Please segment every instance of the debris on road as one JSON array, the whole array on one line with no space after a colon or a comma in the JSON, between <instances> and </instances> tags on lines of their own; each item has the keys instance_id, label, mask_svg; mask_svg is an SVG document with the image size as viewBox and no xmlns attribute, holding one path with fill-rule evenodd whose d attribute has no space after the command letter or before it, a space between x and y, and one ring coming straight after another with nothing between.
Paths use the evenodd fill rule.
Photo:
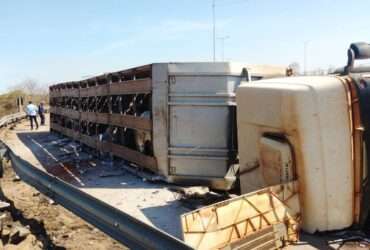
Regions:
<instances>
[{"instance_id":1,"label":"debris on road","mask_svg":"<svg viewBox=\"0 0 370 250\"><path fill-rule=\"evenodd\" d=\"M16 182L21 180L19 176L17 175L15 175L13 179L13 182Z\"/></svg>"}]
</instances>

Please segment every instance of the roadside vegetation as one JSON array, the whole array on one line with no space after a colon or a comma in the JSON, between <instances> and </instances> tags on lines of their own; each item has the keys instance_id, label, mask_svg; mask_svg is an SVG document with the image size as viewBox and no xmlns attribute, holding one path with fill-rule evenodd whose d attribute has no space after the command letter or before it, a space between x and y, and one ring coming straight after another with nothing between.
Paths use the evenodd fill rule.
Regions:
<instances>
[{"instance_id":1,"label":"roadside vegetation","mask_svg":"<svg viewBox=\"0 0 370 250\"><path fill-rule=\"evenodd\" d=\"M47 105L49 100L48 95L48 89L46 85L41 84L35 80L31 79L27 79L14 86L9 89L7 93L0 94L0 117L6 115L17 112L18 108L17 99L19 98L23 98L23 107L27 104L29 100L32 100L36 105L42 101L44 101Z\"/></svg>"}]
</instances>

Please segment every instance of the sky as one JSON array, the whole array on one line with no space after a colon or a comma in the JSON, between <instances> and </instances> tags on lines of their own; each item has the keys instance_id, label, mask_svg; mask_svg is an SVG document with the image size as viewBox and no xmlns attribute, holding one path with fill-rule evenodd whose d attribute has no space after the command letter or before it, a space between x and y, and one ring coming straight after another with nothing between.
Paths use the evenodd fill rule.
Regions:
<instances>
[{"instance_id":1,"label":"sky","mask_svg":"<svg viewBox=\"0 0 370 250\"><path fill-rule=\"evenodd\" d=\"M60 82L83 79L94 75L155 62L196 61L212 61L212 0L65 0L61 1L39 0L0 0L0 92L5 92L12 86L28 79L34 79L43 84L54 84ZM370 0L306 0L216 0L216 37L230 37L224 41L224 60L257 64L273 64L286 65L297 61L303 69L304 61L304 48L306 44L306 70L342 66L346 63L346 50L351 42L364 41L370 42L369 14ZM216 60L222 60L221 38L216 40Z\"/></svg>"}]
</instances>

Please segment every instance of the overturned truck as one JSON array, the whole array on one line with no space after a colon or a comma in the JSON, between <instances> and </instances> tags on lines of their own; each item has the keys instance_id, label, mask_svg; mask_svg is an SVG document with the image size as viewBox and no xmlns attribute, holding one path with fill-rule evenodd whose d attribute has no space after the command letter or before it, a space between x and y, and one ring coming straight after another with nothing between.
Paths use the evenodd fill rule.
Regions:
<instances>
[{"instance_id":1,"label":"overturned truck","mask_svg":"<svg viewBox=\"0 0 370 250\"><path fill-rule=\"evenodd\" d=\"M50 87L50 96L51 130L59 132L99 151L111 153L141 167L145 168L161 176L168 182L184 184L206 185L216 189L229 190L235 181L238 168L235 90L242 80L256 80L280 76L286 76L289 72L286 67L247 65L228 63L158 63L102 75L81 81L58 84Z\"/></svg>"},{"instance_id":2,"label":"overturned truck","mask_svg":"<svg viewBox=\"0 0 370 250\"><path fill-rule=\"evenodd\" d=\"M370 67L354 67L355 59L370 59L370 46L364 42L350 45L347 66L328 76L312 76L288 77L291 72L284 67L241 65L226 63L174 63L154 64L103 75L82 81L54 85L50 89L51 117L51 129L75 139L88 146L123 158L132 163L145 168L163 177L166 181L181 184L207 185L216 189L229 190L238 178L240 184L241 196L195 210L181 217L184 241L195 249L233 249L278 248L298 240L300 228L308 232L340 230L353 226L363 227L367 222L370 202L368 181L370 142Z\"/></svg>"}]
</instances>

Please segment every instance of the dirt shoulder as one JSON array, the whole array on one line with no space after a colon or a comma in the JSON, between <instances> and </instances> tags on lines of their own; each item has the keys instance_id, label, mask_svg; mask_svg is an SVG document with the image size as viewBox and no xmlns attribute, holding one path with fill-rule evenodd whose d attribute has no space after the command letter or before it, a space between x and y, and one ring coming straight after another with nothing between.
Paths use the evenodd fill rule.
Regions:
<instances>
[{"instance_id":1,"label":"dirt shoulder","mask_svg":"<svg viewBox=\"0 0 370 250\"><path fill-rule=\"evenodd\" d=\"M0 212L2 225L2 243L5 249L69 249L76 250L85 249L98 250L109 249L116 250L125 248L117 242L62 207L51 203L49 199L30 186L16 178L14 171L9 164L4 164L4 176L0 180L1 189L4 197L11 205L6 211ZM26 235L16 240L10 240L13 233L18 229Z\"/></svg>"}]
</instances>

